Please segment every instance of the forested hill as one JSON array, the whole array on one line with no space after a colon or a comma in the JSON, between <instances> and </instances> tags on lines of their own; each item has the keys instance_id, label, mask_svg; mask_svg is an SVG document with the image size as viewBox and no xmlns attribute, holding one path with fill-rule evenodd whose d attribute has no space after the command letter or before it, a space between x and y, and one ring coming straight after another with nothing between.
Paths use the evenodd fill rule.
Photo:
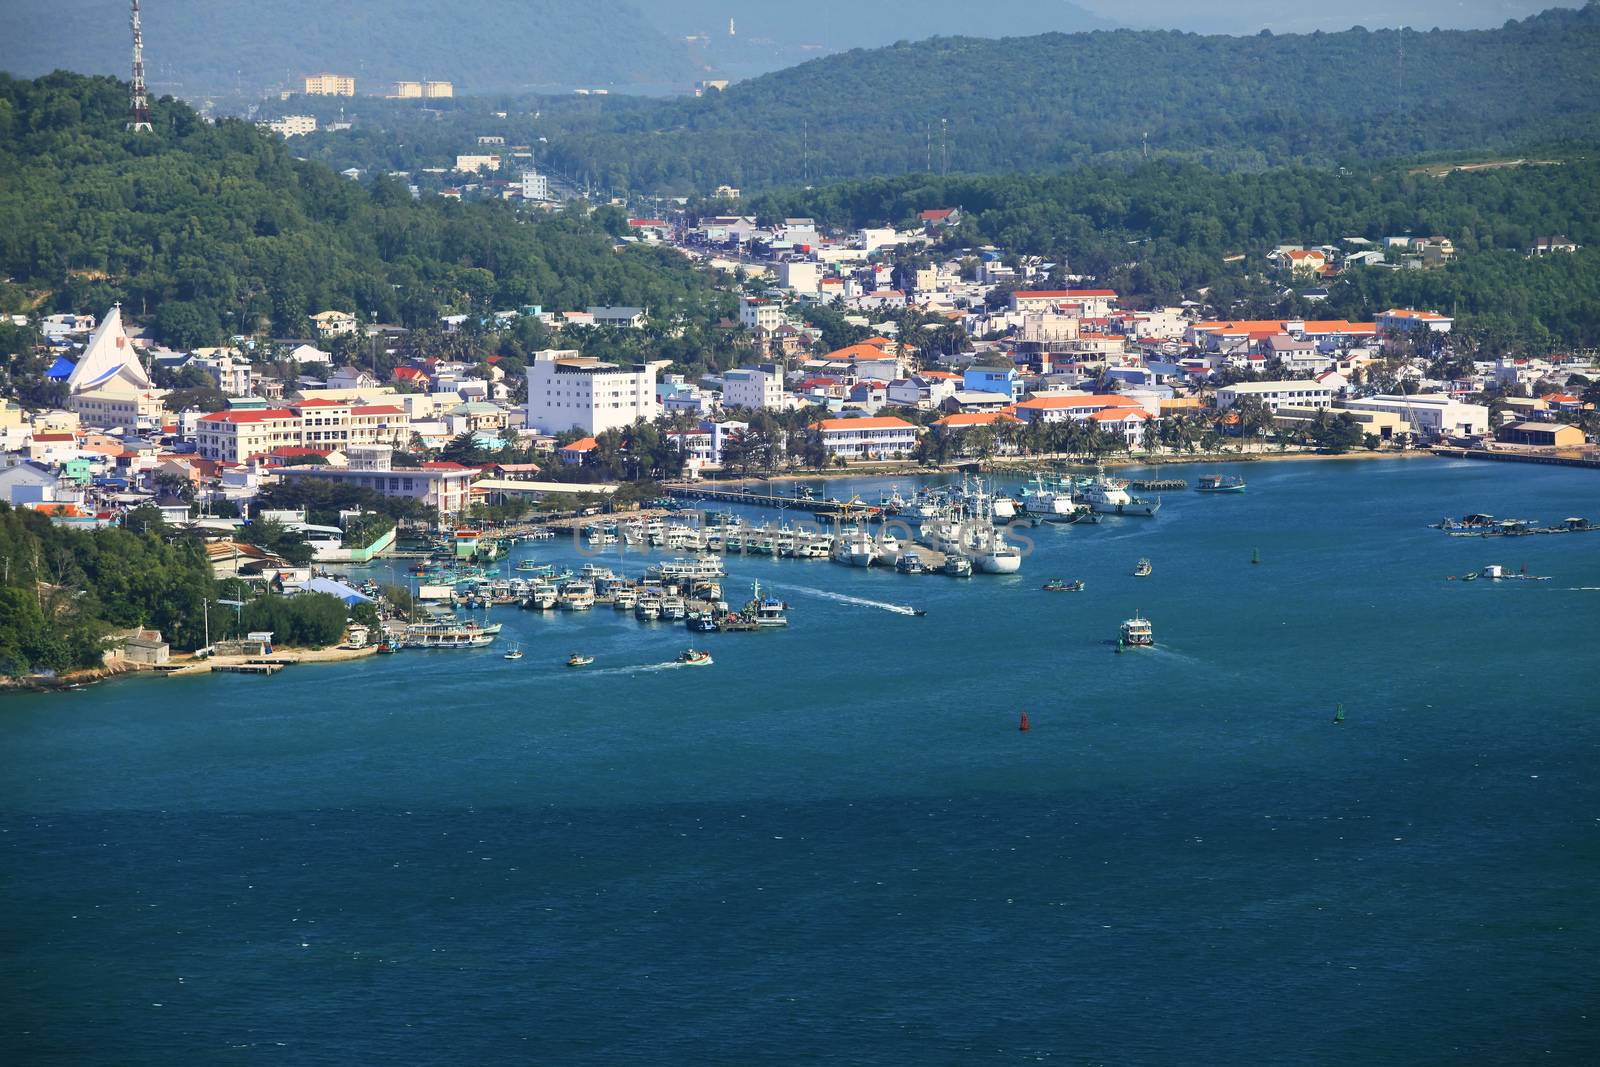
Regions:
<instances>
[{"instance_id":1,"label":"forested hill","mask_svg":"<svg viewBox=\"0 0 1600 1067\"><path fill-rule=\"evenodd\" d=\"M1551 139L1592 138L1600 128L1600 1L1577 10L1557 9L1489 31L1384 31L1235 38L1162 32L1117 31L993 40L953 37L831 56L686 101L593 100L548 104L530 132L549 138L548 161L567 173L590 174L613 189L704 191L724 183L745 188L944 168L946 144L950 171L970 173L1054 169L1095 160L1136 159L1147 144L1151 155L1180 155L1219 169L1251 168L1291 161L1323 165L1450 151L1493 151Z\"/></svg>"},{"instance_id":2,"label":"forested hill","mask_svg":"<svg viewBox=\"0 0 1600 1067\"><path fill-rule=\"evenodd\" d=\"M394 80L444 79L469 92L608 86L618 91L640 86L659 91L684 90L702 73L687 47L652 25L629 0L479 0L455 5L429 0L269 0L161 0L143 5L147 74L155 89L192 100L237 89L250 95L325 70L355 76L359 93L388 92ZM0 7L0 68L17 75L34 76L59 68L125 76L129 68L128 4L111 0L6 0Z\"/></svg>"},{"instance_id":3,"label":"forested hill","mask_svg":"<svg viewBox=\"0 0 1600 1067\"><path fill-rule=\"evenodd\" d=\"M434 326L442 311L481 312L538 303L561 309L620 303L661 311L708 298L709 280L676 253L636 246L617 253L611 234L625 227L625 215L611 207L535 223L500 203L459 203L435 197L414 201L403 184L385 179L364 186L319 164L296 161L280 139L234 119L211 126L185 105L165 98L153 104L154 133L126 132L127 86L113 79L57 74L29 82L0 75L0 277L0 304L6 312L33 306L100 313L119 299L135 319L151 316L162 338L177 344L211 344L232 333L270 329L278 336L308 336L307 314L334 307L413 326Z\"/></svg>"}]
</instances>

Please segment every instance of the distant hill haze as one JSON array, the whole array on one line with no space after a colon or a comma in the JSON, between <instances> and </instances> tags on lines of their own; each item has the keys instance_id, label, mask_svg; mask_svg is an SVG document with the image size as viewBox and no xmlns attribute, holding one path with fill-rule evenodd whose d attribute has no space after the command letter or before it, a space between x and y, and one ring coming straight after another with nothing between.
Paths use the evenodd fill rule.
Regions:
<instances>
[{"instance_id":1,"label":"distant hill haze","mask_svg":"<svg viewBox=\"0 0 1600 1067\"><path fill-rule=\"evenodd\" d=\"M399 80L448 79L460 92L562 90L586 85L620 91L665 91L686 89L706 72L685 43L671 39L624 0L471 0L470 4L423 0L156 0L143 6L146 74L154 91L193 99L226 92L254 96L278 87L298 88L304 75L326 71L355 76L358 94L385 93ZM128 77L131 56L127 4L116 0L5 0L0 5L0 68L22 76L36 76L58 68Z\"/></svg>"}]
</instances>

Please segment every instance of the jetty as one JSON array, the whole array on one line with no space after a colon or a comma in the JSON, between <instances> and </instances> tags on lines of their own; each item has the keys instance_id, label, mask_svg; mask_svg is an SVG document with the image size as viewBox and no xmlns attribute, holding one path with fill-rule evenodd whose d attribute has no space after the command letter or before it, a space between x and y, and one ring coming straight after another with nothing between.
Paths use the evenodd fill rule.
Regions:
<instances>
[{"instance_id":1,"label":"jetty","mask_svg":"<svg viewBox=\"0 0 1600 1067\"><path fill-rule=\"evenodd\" d=\"M856 499L848 501L826 500L751 491L743 488L723 489L695 483L670 483L663 486L665 493L675 499L696 503L736 504L788 511L803 511L825 521L838 520L856 522L864 521L871 522L881 521L884 515L883 509Z\"/></svg>"},{"instance_id":2,"label":"jetty","mask_svg":"<svg viewBox=\"0 0 1600 1067\"><path fill-rule=\"evenodd\" d=\"M1440 446L1435 446L1429 450L1431 455L1443 458L1466 459L1555 465L1595 469L1600 469L1600 458L1595 458L1595 453L1588 456L1561 455L1542 453Z\"/></svg>"},{"instance_id":3,"label":"jetty","mask_svg":"<svg viewBox=\"0 0 1600 1067\"><path fill-rule=\"evenodd\" d=\"M1149 491L1175 491L1187 489L1189 482L1184 479L1135 479L1130 483L1134 489Z\"/></svg>"}]
</instances>

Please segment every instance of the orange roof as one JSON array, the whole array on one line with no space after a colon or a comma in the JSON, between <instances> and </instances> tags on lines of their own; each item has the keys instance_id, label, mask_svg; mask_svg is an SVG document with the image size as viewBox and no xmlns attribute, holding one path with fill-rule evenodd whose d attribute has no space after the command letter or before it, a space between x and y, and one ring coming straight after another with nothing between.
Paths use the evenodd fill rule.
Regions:
<instances>
[{"instance_id":1,"label":"orange roof","mask_svg":"<svg viewBox=\"0 0 1600 1067\"><path fill-rule=\"evenodd\" d=\"M32 505L31 510L46 515L57 515L65 517L79 517L83 514L75 504L67 503L55 503L47 502Z\"/></svg>"},{"instance_id":2,"label":"orange roof","mask_svg":"<svg viewBox=\"0 0 1600 1067\"><path fill-rule=\"evenodd\" d=\"M563 451L571 451L576 452L593 450L597 448L597 440L593 437L585 437L563 447Z\"/></svg>"},{"instance_id":3,"label":"orange roof","mask_svg":"<svg viewBox=\"0 0 1600 1067\"><path fill-rule=\"evenodd\" d=\"M859 343L827 354L823 359L831 361L877 360L889 358L882 349L871 343Z\"/></svg>"},{"instance_id":4,"label":"orange roof","mask_svg":"<svg viewBox=\"0 0 1600 1067\"><path fill-rule=\"evenodd\" d=\"M405 415L404 409L389 405L381 405L379 406L367 406L352 408L352 414L361 415Z\"/></svg>"},{"instance_id":5,"label":"orange roof","mask_svg":"<svg viewBox=\"0 0 1600 1067\"><path fill-rule=\"evenodd\" d=\"M916 372L917 376L927 379L956 380L963 380L961 375L956 374L952 372L936 370L922 370Z\"/></svg>"},{"instance_id":6,"label":"orange roof","mask_svg":"<svg viewBox=\"0 0 1600 1067\"><path fill-rule=\"evenodd\" d=\"M1015 423L1021 423L1015 416L1003 411L994 412L960 413L946 416L936 421L933 425L946 428L962 428L978 426L988 426L1000 421Z\"/></svg>"},{"instance_id":7,"label":"orange roof","mask_svg":"<svg viewBox=\"0 0 1600 1067\"><path fill-rule=\"evenodd\" d=\"M887 429L916 429L912 424L895 417L878 417L844 418L825 419L813 424L813 427L824 432L852 430Z\"/></svg>"},{"instance_id":8,"label":"orange roof","mask_svg":"<svg viewBox=\"0 0 1600 1067\"><path fill-rule=\"evenodd\" d=\"M1121 407L1135 406L1132 402L1116 394L1096 394L1075 396L1044 396L1031 398L1018 404L1018 409L1045 410Z\"/></svg>"},{"instance_id":9,"label":"orange roof","mask_svg":"<svg viewBox=\"0 0 1600 1067\"><path fill-rule=\"evenodd\" d=\"M864 340L861 344L879 347L895 343L890 338L879 336L875 336Z\"/></svg>"},{"instance_id":10,"label":"orange roof","mask_svg":"<svg viewBox=\"0 0 1600 1067\"><path fill-rule=\"evenodd\" d=\"M1540 400L1552 403L1577 403L1580 397L1570 394L1553 392L1539 397Z\"/></svg>"},{"instance_id":11,"label":"orange roof","mask_svg":"<svg viewBox=\"0 0 1600 1067\"><path fill-rule=\"evenodd\" d=\"M200 421L205 422L239 424L260 422L264 421L293 419L298 417L293 411L286 409L265 409L263 410L246 410L215 413L203 417Z\"/></svg>"},{"instance_id":12,"label":"orange roof","mask_svg":"<svg viewBox=\"0 0 1600 1067\"><path fill-rule=\"evenodd\" d=\"M1314 258L1321 260L1326 258L1322 252L1313 250L1291 250L1287 253L1287 257L1292 260L1307 260Z\"/></svg>"},{"instance_id":13,"label":"orange roof","mask_svg":"<svg viewBox=\"0 0 1600 1067\"><path fill-rule=\"evenodd\" d=\"M1144 420L1150 418L1149 413L1141 408L1131 407L1114 407L1095 412L1089 417L1097 421L1125 421L1130 418Z\"/></svg>"},{"instance_id":14,"label":"orange roof","mask_svg":"<svg viewBox=\"0 0 1600 1067\"><path fill-rule=\"evenodd\" d=\"M1061 290L1017 291L1012 294L1014 299L1022 300L1027 299L1047 300L1052 299L1063 300L1090 297L1101 298L1116 298L1118 294L1114 290L1104 289L1086 289L1082 290Z\"/></svg>"}]
</instances>

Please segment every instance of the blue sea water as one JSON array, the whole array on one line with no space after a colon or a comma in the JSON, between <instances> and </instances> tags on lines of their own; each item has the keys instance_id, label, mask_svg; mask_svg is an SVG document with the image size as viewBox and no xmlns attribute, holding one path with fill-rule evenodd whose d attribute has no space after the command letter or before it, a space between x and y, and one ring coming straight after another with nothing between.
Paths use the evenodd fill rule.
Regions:
<instances>
[{"instance_id":1,"label":"blue sea water","mask_svg":"<svg viewBox=\"0 0 1600 1067\"><path fill-rule=\"evenodd\" d=\"M1503 540L1452 539L1424 524L1475 510L1548 520L1600 513L1600 480L1586 470L1419 461L1250 464L1243 496L1169 493L1159 518L1029 532L1037 546L1017 578L908 577L806 561L731 559L730 599L757 577L793 605L788 632L695 637L716 654L713 668L666 668L689 634L604 610L581 616L500 611L507 635L490 651L415 654L287 671L274 678L133 679L75 694L0 699L0 1058L14 1064L494 1063L1586 1063L1600 1058L1597 889L1600 866L1600 534ZM1155 622L1157 649L1116 656L1108 643L1135 608ZM1553 576L1550 582L1445 582L1491 562ZM1082 594L1041 593L1052 576L1086 580ZM529 545L539 559L576 560L571 545ZM574 648L597 657L587 672L561 666ZM520 641L525 660L503 661L504 641ZM917 619L871 603L925 607Z\"/></svg>"}]
</instances>

